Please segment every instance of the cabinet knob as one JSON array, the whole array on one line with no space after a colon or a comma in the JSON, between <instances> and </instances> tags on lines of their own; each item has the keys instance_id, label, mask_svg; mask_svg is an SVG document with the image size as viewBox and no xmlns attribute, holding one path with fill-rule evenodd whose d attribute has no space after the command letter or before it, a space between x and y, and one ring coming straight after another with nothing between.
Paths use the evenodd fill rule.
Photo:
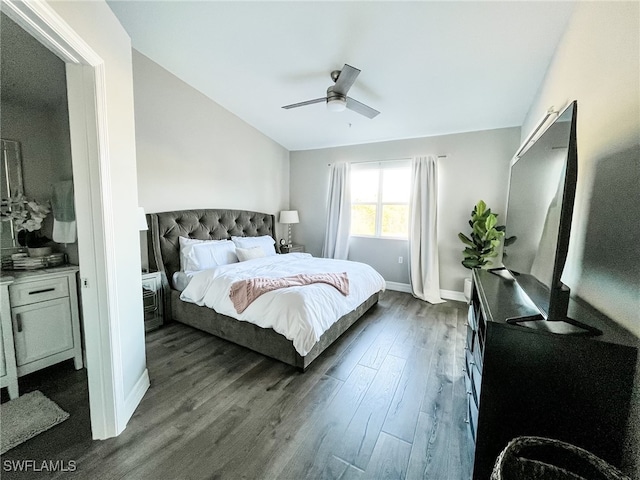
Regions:
<instances>
[{"instance_id":1,"label":"cabinet knob","mask_svg":"<svg viewBox=\"0 0 640 480\"><path fill-rule=\"evenodd\" d=\"M466 391L467 396L468 395L471 395L472 393L472 391Z\"/></svg>"},{"instance_id":2,"label":"cabinet knob","mask_svg":"<svg viewBox=\"0 0 640 480\"><path fill-rule=\"evenodd\" d=\"M470 422L468 418L465 418L464 421L464 423L469 424Z\"/></svg>"},{"instance_id":3,"label":"cabinet knob","mask_svg":"<svg viewBox=\"0 0 640 480\"><path fill-rule=\"evenodd\" d=\"M463 373L467 373L467 371L464 367L462 370Z\"/></svg>"}]
</instances>

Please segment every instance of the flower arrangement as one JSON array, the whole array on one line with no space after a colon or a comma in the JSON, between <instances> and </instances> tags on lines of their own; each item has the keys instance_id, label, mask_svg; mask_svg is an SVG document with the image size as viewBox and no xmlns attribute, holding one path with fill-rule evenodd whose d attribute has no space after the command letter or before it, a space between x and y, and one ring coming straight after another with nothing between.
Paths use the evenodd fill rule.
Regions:
<instances>
[{"instance_id":1,"label":"flower arrangement","mask_svg":"<svg viewBox=\"0 0 640 480\"><path fill-rule=\"evenodd\" d=\"M12 221L18 234L18 239L24 238L24 242L19 242L31 247L40 246L50 240L41 236L39 231L44 220L51 211L48 205L40 204L34 200L28 200L24 194L19 194L9 199L3 199L0 212L2 221Z\"/></svg>"}]
</instances>

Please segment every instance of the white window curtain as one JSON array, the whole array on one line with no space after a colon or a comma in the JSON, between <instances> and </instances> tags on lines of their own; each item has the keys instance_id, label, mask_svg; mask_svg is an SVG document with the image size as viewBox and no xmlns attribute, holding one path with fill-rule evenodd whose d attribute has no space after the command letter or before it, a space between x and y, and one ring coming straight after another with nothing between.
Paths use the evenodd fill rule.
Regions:
<instances>
[{"instance_id":1,"label":"white window curtain","mask_svg":"<svg viewBox=\"0 0 640 480\"><path fill-rule=\"evenodd\" d=\"M422 156L412 158L411 194L409 212L409 265L411 286L413 295L432 304L445 302L440 298L438 248L437 235L437 160L435 156Z\"/></svg>"},{"instance_id":2,"label":"white window curtain","mask_svg":"<svg viewBox=\"0 0 640 480\"><path fill-rule=\"evenodd\" d=\"M350 165L346 162L338 162L331 165L328 201L328 212L324 244L322 252L322 256L326 258L347 259L349 246L349 240L351 209L350 180Z\"/></svg>"}]
</instances>

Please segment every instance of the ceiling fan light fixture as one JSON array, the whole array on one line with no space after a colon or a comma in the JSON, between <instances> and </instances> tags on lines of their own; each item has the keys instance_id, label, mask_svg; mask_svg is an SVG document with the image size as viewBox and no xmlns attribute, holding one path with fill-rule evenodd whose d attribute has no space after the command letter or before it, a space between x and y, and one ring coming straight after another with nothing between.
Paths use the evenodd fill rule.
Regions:
<instances>
[{"instance_id":1,"label":"ceiling fan light fixture","mask_svg":"<svg viewBox=\"0 0 640 480\"><path fill-rule=\"evenodd\" d=\"M335 112L340 112L345 110L347 102L346 98L336 97L328 98L326 103L328 111Z\"/></svg>"}]
</instances>

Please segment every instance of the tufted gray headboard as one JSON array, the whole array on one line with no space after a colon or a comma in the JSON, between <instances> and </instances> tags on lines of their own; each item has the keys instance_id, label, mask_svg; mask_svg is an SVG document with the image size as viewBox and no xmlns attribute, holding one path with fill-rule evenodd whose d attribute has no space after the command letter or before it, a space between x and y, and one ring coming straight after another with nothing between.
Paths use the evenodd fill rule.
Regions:
<instances>
[{"instance_id":1,"label":"tufted gray headboard","mask_svg":"<svg viewBox=\"0 0 640 480\"><path fill-rule=\"evenodd\" d=\"M147 220L149 225L148 236L148 242L149 264L150 268L161 272L164 287L172 286L172 279L175 272L180 270L179 241L179 236L203 240L215 240L228 239L232 236L255 236L270 235L275 239L275 217L271 214L241 210L217 209L203 209L199 210L185 210L147 214Z\"/></svg>"}]
</instances>

